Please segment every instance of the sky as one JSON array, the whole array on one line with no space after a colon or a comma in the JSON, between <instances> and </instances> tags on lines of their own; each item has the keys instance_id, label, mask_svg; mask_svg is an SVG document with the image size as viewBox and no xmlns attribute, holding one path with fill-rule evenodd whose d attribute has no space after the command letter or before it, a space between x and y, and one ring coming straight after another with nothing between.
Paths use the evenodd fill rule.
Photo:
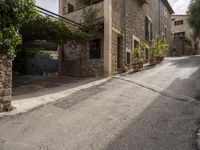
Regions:
<instances>
[{"instance_id":1,"label":"sky","mask_svg":"<svg viewBox=\"0 0 200 150\"><path fill-rule=\"evenodd\" d=\"M190 0L168 0L174 10L176 14L185 14L187 10L188 6L190 2ZM58 13L58 1L60 0L36 0L36 4L39 6L51 11L56 12L54 13Z\"/></svg>"}]
</instances>

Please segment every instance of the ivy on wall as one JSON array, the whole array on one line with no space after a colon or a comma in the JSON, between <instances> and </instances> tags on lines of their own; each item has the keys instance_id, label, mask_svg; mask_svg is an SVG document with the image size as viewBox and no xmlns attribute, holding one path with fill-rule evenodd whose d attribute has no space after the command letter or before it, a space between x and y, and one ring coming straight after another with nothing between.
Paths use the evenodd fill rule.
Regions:
<instances>
[{"instance_id":1,"label":"ivy on wall","mask_svg":"<svg viewBox=\"0 0 200 150\"><path fill-rule=\"evenodd\" d=\"M0 53L5 55L11 60L15 59L16 53L16 47L22 43L22 41L43 40L54 42L60 44L67 42L65 41L74 40L76 41L86 39L88 37L87 33L81 31L72 26L68 25L62 21L58 20L54 20L48 17L43 16L38 14L35 7L35 0L0 0L0 19L1 17L0 26Z\"/></svg>"},{"instance_id":2,"label":"ivy on wall","mask_svg":"<svg viewBox=\"0 0 200 150\"><path fill-rule=\"evenodd\" d=\"M24 23L21 28L20 31L23 41L45 40L47 41L56 43L61 44L65 43L67 41L78 40L82 40L87 39L87 33L81 31L71 26L66 24L65 22L58 20L54 20L48 17L42 16L43 15L38 15L38 16L28 22Z\"/></svg>"},{"instance_id":3,"label":"ivy on wall","mask_svg":"<svg viewBox=\"0 0 200 150\"><path fill-rule=\"evenodd\" d=\"M0 3L0 19L1 17L0 26L0 53L6 55L7 55L8 58L12 60L15 56L15 50L16 46L20 44L22 41L21 35L19 33L19 29L23 23L27 21L31 18L33 18L36 13L35 9L34 2L33 0L1 0Z\"/></svg>"}]
</instances>

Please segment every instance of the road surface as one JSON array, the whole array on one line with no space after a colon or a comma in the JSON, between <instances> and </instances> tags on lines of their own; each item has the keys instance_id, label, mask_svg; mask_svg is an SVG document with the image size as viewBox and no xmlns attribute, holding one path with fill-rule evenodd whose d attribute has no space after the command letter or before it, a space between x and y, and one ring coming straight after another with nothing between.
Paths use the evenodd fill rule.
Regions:
<instances>
[{"instance_id":1,"label":"road surface","mask_svg":"<svg viewBox=\"0 0 200 150\"><path fill-rule=\"evenodd\" d=\"M49 104L24 114L13 117L8 117L0 119L0 150L196 150L197 146L195 140L195 136L196 126L200 118L200 56L190 56L192 57L169 58L161 64L152 69L111 79L109 82L92 88L80 91L55 103Z\"/></svg>"}]
</instances>

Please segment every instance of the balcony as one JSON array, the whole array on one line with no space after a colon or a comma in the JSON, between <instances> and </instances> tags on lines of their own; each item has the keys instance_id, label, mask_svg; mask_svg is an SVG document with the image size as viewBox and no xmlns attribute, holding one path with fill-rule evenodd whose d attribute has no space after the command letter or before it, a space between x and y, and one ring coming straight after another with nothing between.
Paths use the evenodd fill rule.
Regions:
<instances>
[{"instance_id":1,"label":"balcony","mask_svg":"<svg viewBox=\"0 0 200 150\"><path fill-rule=\"evenodd\" d=\"M105 0L87 0L89 1L85 0L86 1L89 3L82 2L81 4L81 0L71 0L72 1L68 1L65 6L68 6L63 8L63 16L78 23L84 23L83 21L83 17L84 9L88 9L91 8L97 11L97 19L101 19L104 18L104 3L103 1ZM71 3L74 2L75 2L76 1L76 3Z\"/></svg>"},{"instance_id":2,"label":"balcony","mask_svg":"<svg viewBox=\"0 0 200 150\"><path fill-rule=\"evenodd\" d=\"M63 8L64 10L63 9L64 14L68 14L73 12L75 11L79 11L77 10L83 9L90 6L101 2L105 0L83 0L85 1L81 0L75 1L76 0L71 0L71 3L70 1L66 3L65 7Z\"/></svg>"}]
</instances>

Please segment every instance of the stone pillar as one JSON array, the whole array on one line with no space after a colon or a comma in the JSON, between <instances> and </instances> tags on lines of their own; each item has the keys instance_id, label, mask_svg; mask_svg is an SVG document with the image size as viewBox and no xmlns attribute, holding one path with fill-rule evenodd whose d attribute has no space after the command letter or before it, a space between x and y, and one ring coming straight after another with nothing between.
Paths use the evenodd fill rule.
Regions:
<instances>
[{"instance_id":1,"label":"stone pillar","mask_svg":"<svg viewBox=\"0 0 200 150\"><path fill-rule=\"evenodd\" d=\"M5 111L10 111L12 109L11 102L12 86L12 61L8 60L6 56L4 56L0 55L0 112Z\"/></svg>"},{"instance_id":2,"label":"stone pillar","mask_svg":"<svg viewBox=\"0 0 200 150\"><path fill-rule=\"evenodd\" d=\"M61 15L63 15L63 11L65 6L63 0L59 0L59 15L63 16Z\"/></svg>"},{"instance_id":3,"label":"stone pillar","mask_svg":"<svg viewBox=\"0 0 200 150\"><path fill-rule=\"evenodd\" d=\"M111 68L112 59L111 61L112 47L112 0L104 0L104 72L105 76L109 76L111 75L111 71L112 67Z\"/></svg>"}]
</instances>

